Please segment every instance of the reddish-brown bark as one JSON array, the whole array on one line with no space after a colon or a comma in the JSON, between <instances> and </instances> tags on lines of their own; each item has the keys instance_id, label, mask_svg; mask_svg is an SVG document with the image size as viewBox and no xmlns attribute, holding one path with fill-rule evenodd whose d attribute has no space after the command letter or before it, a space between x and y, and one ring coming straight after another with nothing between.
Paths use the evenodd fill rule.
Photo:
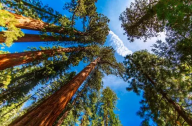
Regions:
<instances>
[{"instance_id":1,"label":"reddish-brown bark","mask_svg":"<svg viewBox=\"0 0 192 126\"><path fill-rule=\"evenodd\" d=\"M75 41L71 38L70 38L64 37L66 38L62 37L63 38L59 37L58 38L51 36L47 36L44 38L43 38L39 35L29 34L25 34L25 36L24 37L18 38L19 39L13 42L38 42L53 41ZM3 36L3 32L0 32L0 43L4 43L6 38L4 37Z\"/></svg>"},{"instance_id":2,"label":"reddish-brown bark","mask_svg":"<svg viewBox=\"0 0 192 126\"><path fill-rule=\"evenodd\" d=\"M76 103L76 101L80 98L84 91L88 86L88 84L86 84L83 88L78 94L74 100L73 101L70 108L69 106L66 111L64 113L60 118L55 126L61 126L63 122L68 115L68 114L73 107Z\"/></svg>"},{"instance_id":3,"label":"reddish-brown bark","mask_svg":"<svg viewBox=\"0 0 192 126\"><path fill-rule=\"evenodd\" d=\"M64 52L68 52L79 51L89 49L89 47L78 47L74 48L63 48L48 50L32 51L25 52L19 53L2 54L0 54L0 70L4 70L4 69L18 65L19 65L31 62L37 60L42 59L46 57L50 57L56 55L56 54L60 54Z\"/></svg>"},{"instance_id":4,"label":"reddish-brown bark","mask_svg":"<svg viewBox=\"0 0 192 126\"><path fill-rule=\"evenodd\" d=\"M100 58L97 58L96 60L91 63L86 67L78 74L67 84L65 85L60 89L48 98L43 102L41 103L36 107L21 117L17 119L10 124L10 126L52 126L55 121L57 118L65 108L67 104L80 86L88 76L90 73L95 67L100 60Z\"/></svg>"},{"instance_id":5,"label":"reddish-brown bark","mask_svg":"<svg viewBox=\"0 0 192 126\"><path fill-rule=\"evenodd\" d=\"M70 108L65 111L65 112L58 121L56 125L57 126L61 126L64 120L65 119L72 108Z\"/></svg>"},{"instance_id":6,"label":"reddish-brown bark","mask_svg":"<svg viewBox=\"0 0 192 126\"><path fill-rule=\"evenodd\" d=\"M48 32L63 33L68 33L68 30L70 30L59 26L57 26L53 24L46 23L40 20L34 19L27 17L25 17L21 15L15 14L10 12L8 12L14 16L17 22L15 25L16 27L24 29L35 30L41 31L44 30ZM75 30L74 30L74 33L76 33L76 35L83 35L86 34L79 31ZM0 10L1 11L6 11L4 10ZM8 21L7 23L9 23Z\"/></svg>"}]
</instances>

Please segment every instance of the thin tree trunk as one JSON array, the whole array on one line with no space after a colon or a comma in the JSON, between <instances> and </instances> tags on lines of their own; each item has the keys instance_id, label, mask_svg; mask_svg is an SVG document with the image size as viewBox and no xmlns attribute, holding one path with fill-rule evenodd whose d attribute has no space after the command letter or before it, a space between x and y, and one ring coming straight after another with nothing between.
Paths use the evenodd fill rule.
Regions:
<instances>
[{"instance_id":1,"label":"thin tree trunk","mask_svg":"<svg viewBox=\"0 0 192 126\"><path fill-rule=\"evenodd\" d=\"M167 101L167 102L171 104L172 106L178 113L188 124L188 125L192 126L192 120L187 114L182 107L183 106L181 106L176 103L171 99L168 97L166 93L164 93L164 92L161 88L159 92ZM145 75L150 82L156 87L157 83L156 85L156 82L153 81L149 76L150 75L145 74Z\"/></svg>"},{"instance_id":2,"label":"thin tree trunk","mask_svg":"<svg viewBox=\"0 0 192 126\"><path fill-rule=\"evenodd\" d=\"M61 126L64 120L65 119L72 108L73 107L71 107L67 109L58 121L56 125L57 126Z\"/></svg>"},{"instance_id":3,"label":"thin tree trunk","mask_svg":"<svg viewBox=\"0 0 192 126\"><path fill-rule=\"evenodd\" d=\"M57 17L58 17L58 16L43 9L39 8L35 6L30 3L27 2L23 0L14 0L17 2L21 2L25 5L40 11L43 12L44 12L52 16Z\"/></svg>"},{"instance_id":4,"label":"thin tree trunk","mask_svg":"<svg viewBox=\"0 0 192 126\"><path fill-rule=\"evenodd\" d=\"M84 115L81 120L81 122L80 126L84 126Z\"/></svg>"},{"instance_id":5,"label":"thin tree trunk","mask_svg":"<svg viewBox=\"0 0 192 126\"><path fill-rule=\"evenodd\" d=\"M91 63L86 67L77 75L67 84L62 87L56 92L32 110L26 113L26 114L12 122L10 125L11 126L52 126L55 121L60 114L65 108L67 104L78 89L80 86L88 76L90 73L95 67L100 60L100 58L97 58L96 60Z\"/></svg>"},{"instance_id":6,"label":"thin tree trunk","mask_svg":"<svg viewBox=\"0 0 192 126\"><path fill-rule=\"evenodd\" d=\"M19 28L32 30L43 31L41 30L48 32L63 33L68 33L70 29L68 28L64 28L60 26L57 26L53 24L46 23L40 20L34 19L27 17L25 17L21 15L19 15L9 12L10 14L14 16L17 22L18 23L14 25ZM85 34L81 32L76 30L73 30L73 32L77 35L83 35ZM7 11L5 10L0 10L1 11ZM4 20L6 20L5 18ZM9 23L8 21L7 23Z\"/></svg>"},{"instance_id":7,"label":"thin tree trunk","mask_svg":"<svg viewBox=\"0 0 192 126\"><path fill-rule=\"evenodd\" d=\"M108 109L107 112L105 116L105 126L108 126Z\"/></svg>"},{"instance_id":8,"label":"thin tree trunk","mask_svg":"<svg viewBox=\"0 0 192 126\"><path fill-rule=\"evenodd\" d=\"M17 38L19 39L13 42L39 42L54 41L76 41L74 39L65 37L57 37L59 38L51 36L47 36L44 38L43 38L39 35L29 34L25 34L25 36L20 38ZM7 38L3 37L3 32L0 32L0 43L4 43L6 39Z\"/></svg>"},{"instance_id":9,"label":"thin tree trunk","mask_svg":"<svg viewBox=\"0 0 192 126\"><path fill-rule=\"evenodd\" d=\"M57 123L56 126L61 126L64 120L68 115L68 114L73 107L76 103L76 102L80 97L83 93L83 91L87 88L88 84L87 83L79 93L78 95L73 101L71 105L72 107L67 108L67 109L64 113L60 118Z\"/></svg>"},{"instance_id":10,"label":"thin tree trunk","mask_svg":"<svg viewBox=\"0 0 192 126\"><path fill-rule=\"evenodd\" d=\"M18 65L24 64L27 63L40 59L42 59L48 56L49 57L53 56L57 54L60 54L64 52L71 52L85 50L90 48L88 47L78 47L74 48L63 48L48 50L32 51L25 52L19 53L2 54L0 54L0 70L4 70L4 69Z\"/></svg>"}]
</instances>

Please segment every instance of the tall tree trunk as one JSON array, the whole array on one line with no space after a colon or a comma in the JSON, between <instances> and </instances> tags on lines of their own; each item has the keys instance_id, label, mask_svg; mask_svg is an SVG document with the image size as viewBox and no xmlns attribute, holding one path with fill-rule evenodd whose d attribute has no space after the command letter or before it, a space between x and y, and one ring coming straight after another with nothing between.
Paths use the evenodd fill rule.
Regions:
<instances>
[{"instance_id":1,"label":"tall tree trunk","mask_svg":"<svg viewBox=\"0 0 192 126\"><path fill-rule=\"evenodd\" d=\"M172 107L176 110L180 117L181 116L185 121L186 122L191 126L192 126L192 120L187 114L183 108L183 107L178 104L170 98L169 98L165 92L161 89L160 89L156 92L159 92L168 103L172 105ZM146 78L151 82L154 87L158 86L157 85L157 83L147 74L141 71L141 73L143 73ZM138 67L136 63L135 63L133 59L128 59L130 60L137 66L136 69Z\"/></svg>"},{"instance_id":2,"label":"tall tree trunk","mask_svg":"<svg viewBox=\"0 0 192 126\"><path fill-rule=\"evenodd\" d=\"M85 121L84 117L84 115L81 120L81 122L80 126L84 126L84 119Z\"/></svg>"},{"instance_id":3,"label":"tall tree trunk","mask_svg":"<svg viewBox=\"0 0 192 126\"><path fill-rule=\"evenodd\" d=\"M63 33L68 33L70 29L68 28L64 28L60 26L57 26L53 24L46 23L40 20L34 19L27 17L25 17L21 15L19 15L9 12L9 13L13 15L17 21L17 24L15 26L19 28L32 30L43 31L41 30L45 31L44 30L48 32ZM73 32L77 35L83 35L85 34L81 32L76 30L73 30ZM1 11L7 11L5 10L0 10ZM9 23L8 21L7 23Z\"/></svg>"},{"instance_id":4,"label":"tall tree trunk","mask_svg":"<svg viewBox=\"0 0 192 126\"><path fill-rule=\"evenodd\" d=\"M46 56L50 57L53 56L57 54L61 54L63 52L71 52L85 50L90 48L88 47L78 47L74 48L63 48L48 50L32 51L25 52L19 53L2 54L0 54L0 70L4 70L4 69L18 65L19 65L31 62L36 60L45 58L45 56L48 57Z\"/></svg>"},{"instance_id":5,"label":"tall tree trunk","mask_svg":"<svg viewBox=\"0 0 192 126\"><path fill-rule=\"evenodd\" d=\"M105 116L105 126L108 126L108 109Z\"/></svg>"},{"instance_id":6,"label":"tall tree trunk","mask_svg":"<svg viewBox=\"0 0 192 126\"><path fill-rule=\"evenodd\" d=\"M58 38L51 36L47 36L44 38L43 38L39 35L29 34L25 34L25 36L20 38L17 38L19 39L13 42L38 42L53 41L76 41L74 39L65 37L58 37ZM3 37L3 32L0 32L0 43L4 43L6 39L7 38Z\"/></svg>"},{"instance_id":7,"label":"tall tree trunk","mask_svg":"<svg viewBox=\"0 0 192 126\"><path fill-rule=\"evenodd\" d=\"M57 126L61 126L64 120L65 119L72 108L73 107L71 107L67 109L58 121L56 125Z\"/></svg>"},{"instance_id":8,"label":"tall tree trunk","mask_svg":"<svg viewBox=\"0 0 192 126\"><path fill-rule=\"evenodd\" d=\"M67 104L78 89L80 86L88 76L90 73L95 67L100 60L100 58L97 58L96 60L91 63L86 67L78 74L67 84L62 87L56 92L48 98L43 102L41 103L36 107L21 117L17 119L10 124L10 126L52 126L55 121L57 118L65 108Z\"/></svg>"},{"instance_id":9,"label":"tall tree trunk","mask_svg":"<svg viewBox=\"0 0 192 126\"><path fill-rule=\"evenodd\" d=\"M172 106L177 112L185 121L186 122L191 126L192 126L192 120L182 107L183 106L181 106L175 102L170 98L169 98L165 92L161 89L160 88L159 92L168 103L172 105ZM150 82L154 85L155 88L157 84L155 83L157 82L155 82L150 78L148 74L145 74L145 75Z\"/></svg>"},{"instance_id":10,"label":"tall tree trunk","mask_svg":"<svg viewBox=\"0 0 192 126\"><path fill-rule=\"evenodd\" d=\"M67 108L67 109L64 113L60 118L57 123L56 126L61 126L64 120L68 115L68 114L73 107L76 103L76 102L81 96L86 88L87 88L88 84L87 83L79 93L77 97L74 99L71 105L71 107Z\"/></svg>"}]
</instances>

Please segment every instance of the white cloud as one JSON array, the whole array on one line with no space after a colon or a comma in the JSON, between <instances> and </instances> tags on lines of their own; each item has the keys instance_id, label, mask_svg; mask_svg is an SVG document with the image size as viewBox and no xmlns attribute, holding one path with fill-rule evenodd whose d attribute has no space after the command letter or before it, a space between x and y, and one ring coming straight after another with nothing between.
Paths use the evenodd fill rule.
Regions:
<instances>
[{"instance_id":1,"label":"white cloud","mask_svg":"<svg viewBox=\"0 0 192 126\"><path fill-rule=\"evenodd\" d=\"M5 49L5 47L1 47L1 49Z\"/></svg>"},{"instance_id":2,"label":"white cloud","mask_svg":"<svg viewBox=\"0 0 192 126\"><path fill-rule=\"evenodd\" d=\"M128 47L128 50L131 50L133 52L141 50L146 49L149 51L152 49L152 45L155 44L156 41L160 39L163 40L164 40L165 36L164 33L160 33L160 36L156 38L156 37L150 39L149 38L147 42L143 42L143 40L137 39L136 38L134 42L129 42L129 40L127 40L127 36L122 34L125 32L121 26L121 21L119 19L120 14L127 9L125 8L128 7L129 7L132 1L133 2L136 0L110 0L110 1L105 8L106 8L105 15L107 15L110 20L109 26L110 24L110 29L115 32L115 34L123 43L124 47ZM117 8L115 9L109 9L111 8ZM113 33L112 31L111 33Z\"/></svg>"},{"instance_id":3,"label":"white cloud","mask_svg":"<svg viewBox=\"0 0 192 126\"><path fill-rule=\"evenodd\" d=\"M106 75L102 80L104 84L104 88L109 87L115 91L119 91L123 92L121 93L126 92L126 88L128 85L129 84L122 79L123 78L117 77L114 75L107 75L109 76Z\"/></svg>"},{"instance_id":4,"label":"white cloud","mask_svg":"<svg viewBox=\"0 0 192 126\"><path fill-rule=\"evenodd\" d=\"M110 31L109 33L110 41L112 43L110 43L117 52L118 54L124 57L129 54L132 54L132 51L127 48L124 44L123 42L114 32Z\"/></svg>"}]
</instances>

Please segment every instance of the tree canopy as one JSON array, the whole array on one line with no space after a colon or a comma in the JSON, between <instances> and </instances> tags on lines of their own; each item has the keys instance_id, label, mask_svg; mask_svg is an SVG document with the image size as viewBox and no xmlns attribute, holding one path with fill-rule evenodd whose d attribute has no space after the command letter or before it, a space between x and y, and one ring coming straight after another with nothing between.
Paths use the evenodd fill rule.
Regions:
<instances>
[{"instance_id":1,"label":"tree canopy","mask_svg":"<svg viewBox=\"0 0 192 126\"><path fill-rule=\"evenodd\" d=\"M137 113L143 120L141 125L146 126L154 125L167 126L183 126L192 125L192 101L191 97L192 91L192 66L191 21L192 4L191 0L136 0L120 15L119 19L130 43L140 39L146 41L163 33L167 36L165 40L157 40L153 46L151 51L147 50L140 50L126 56L123 63L117 61L115 51L112 47L105 44L110 30L108 17L102 14L97 11L97 0L72 0L64 4L62 9L67 11L68 15L55 11L55 9L43 4L40 0L1 0L0 7L0 25L2 29L0 32L0 42L2 46L12 47L12 44L31 42L46 42L47 46L34 47L30 47L26 50L18 52L12 52L0 50L0 121L3 126L41 125L48 126L72 126L76 125L85 126L120 126L122 125L118 115L115 113L118 98L114 91L109 87L105 87L102 80L106 75L113 75L122 79L128 83L127 90L142 96L140 103L140 109ZM25 31L30 30L30 35Z\"/></svg>"},{"instance_id":2,"label":"tree canopy","mask_svg":"<svg viewBox=\"0 0 192 126\"><path fill-rule=\"evenodd\" d=\"M191 96L190 98L191 90L191 52L189 48L191 47L191 20L190 16L191 10L191 1L187 0L184 1L180 0L176 1L172 0L167 1L165 0L156 0L158 1L150 0L137 0L128 7L120 16L120 20L122 21L122 26L125 31L129 40L134 41L134 39L142 39L146 40L152 37L156 37L160 32L164 32L166 34L166 38L165 42L162 40L157 40L152 49L152 54L145 50L138 51L130 55L126 56L124 61L126 69L126 73L124 79L128 81L129 85L127 90L132 91L138 94L142 94L143 98L140 103L141 103L141 107L138 115L145 119L144 120L141 125L151 125L152 121L159 125L192 125L191 114Z\"/></svg>"}]
</instances>

